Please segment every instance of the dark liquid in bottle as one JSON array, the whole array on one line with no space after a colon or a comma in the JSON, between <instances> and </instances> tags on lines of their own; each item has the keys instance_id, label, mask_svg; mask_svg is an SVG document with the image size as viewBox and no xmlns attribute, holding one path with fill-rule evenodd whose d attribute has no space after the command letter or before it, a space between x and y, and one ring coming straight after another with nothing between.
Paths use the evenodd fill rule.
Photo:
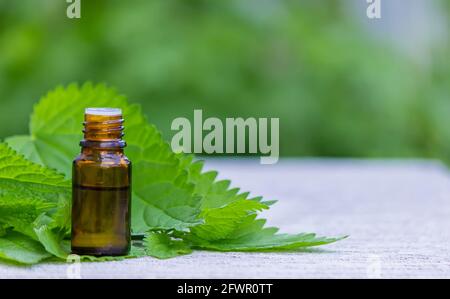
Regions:
<instances>
[{"instance_id":1,"label":"dark liquid in bottle","mask_svg":"<svg viewBox=\"0 0 450 299\"><path fill-rule=\"evenodd\" d=\"M130 202L131 195L129 186L123 187L93 187L73 185L73 192L72 215L77 221L72 223L72 251L78 254L85 255L122 255L127 253L130 248Z\"/></svg>"}]
</instances>

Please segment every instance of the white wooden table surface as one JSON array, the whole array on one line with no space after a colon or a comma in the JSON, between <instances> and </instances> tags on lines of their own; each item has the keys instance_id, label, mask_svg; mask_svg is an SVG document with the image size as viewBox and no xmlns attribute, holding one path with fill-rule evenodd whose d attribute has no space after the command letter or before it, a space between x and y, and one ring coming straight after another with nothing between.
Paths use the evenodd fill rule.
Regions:
<instances>
[{"instance_id":1,"label":"white wooden table surface","mask_svg":"<svg viewBox=\"0 0 450 299\"><path fill-rule=\"evenodd\" d=\"M208 167L221 170L220 177L233 179L234 186L238 186L245 190L251 190L253 195L263 195L268 199L280 200L267 212L263 212L269 224L281 227L282 232L314 232L329 236L349 234L349 238L340 242L307 251L280 253L223 253L199 251L189 255L161 261L150 257L116 262L82 263L80 271L82 278L368 278L450 278L450 178L448 170L442 165L434 161L338 160L304 160L286 159L275 165L259 165L257 160L241 160L237 161L213 160L208 163ZM0 278L66 278L68 266L64 263L41 264L30 267L18 267L0 263Z\"/></svg>"}]
</instances>

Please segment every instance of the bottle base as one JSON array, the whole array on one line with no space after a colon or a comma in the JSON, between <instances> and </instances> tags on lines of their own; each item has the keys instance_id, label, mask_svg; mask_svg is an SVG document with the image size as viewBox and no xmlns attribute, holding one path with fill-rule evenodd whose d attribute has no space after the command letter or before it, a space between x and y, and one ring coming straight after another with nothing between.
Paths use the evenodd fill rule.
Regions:
<instances>
[{"instance_id":1,"label":"bottle base","mask_svg":"<svg viewBox=\"0 0 450 299\"><path fill-rule=\"evenodd\" d=\"M100 257L103 256L124 256L129 254L130 249L128 248L113 248L109 247L105 248L87 247L73 247L71 248L71 252L72 254L83 255L87 255Z\"/></svg>"}]
</instances>

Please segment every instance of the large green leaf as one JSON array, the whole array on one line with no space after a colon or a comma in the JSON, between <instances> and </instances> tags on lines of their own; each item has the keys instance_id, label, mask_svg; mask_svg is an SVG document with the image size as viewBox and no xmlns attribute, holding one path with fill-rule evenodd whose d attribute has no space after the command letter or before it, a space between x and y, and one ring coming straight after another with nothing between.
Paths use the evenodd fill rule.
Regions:
<instances>
[{"instance_id":1,"label":"large green leaf","mask_svg":"<svg viewBox=\"0 0 450 299\"><path fill-rule=\"evenodd\" d=\"M316 246L332 243L341 240L347 236L336 238L318 237L313 233L287 234L277 234L279 228L270 227L264 228L266 220L262 219L255 220L255 215L250 215L240 226L238 230L234 231L232 238L226 238L219 240L213 240L201 239L197 236L193 235L187 236L187 239L193 243L195 248L223 251L256 251L293 250L298 248Z\"/></svg>"},{"instance_id":2,"label":"large green leaf","mask_svg":"<svg viewBox=\"0 0 450 299\"><path fill-rule=\"evenodd\" d=\"M26 264L32 264L37 263L51 256L40 243L24 235L17 233L13 232L1 237L0 238L0 259L4 259L9 261L21 263Z\"/></svg>"},{"instance_id":3,"label":"large green leaf","mask_svg":"<svg viewBox=\"0 0 450 299\"><path fill-rule=\"evenodd\" d=\"M141 232L151 229L170 229L185 230L189 227L201 222L198 218L200 211L200 197L193 195L194 185L187 181L188 177L186 172L180 165L180 161L163 140L158 130L145 119L138 105L129 105L125 97L118 94L115 90L102 85L85 84L80 89L77 85L73 84L65 88L59 87L49 93L36 105L31 119L30 130L30 136L16 136L7 139L8 144L35 162L54 168L63 173L70 179L71 173L72 161L79 151L79 142L82 138L82 125L85 107L117 107L122 109L125 121L125 135L128 146L126 150L127 155L133 163L133 175L132 226L134 231Z\"/></svg>"},{"instance_id":4,"label":"large green leaf","mask_svg":"<svg viewBox=\"0 0 450 299\"><path fill-rule=\"evenodd\" d=\"M0 143L0 224L4 227L9 228L40 242L47 251L63 259L67 254L60 246L63 239L68 233L70 229L70 185L63 175L59 174L52 170L30 162L3 143Z\"/></svg>"},{"instance_id":5,"label":"large green leaf","mask_svg":"<svg viewBox=\"0 0 450 299\"><path fill-rule=\"evenodd\" d=\"M183 240L177 239L173 239L170 235L163 232L152 232L147 234L144 241L146 248L146 254L155 257L162 259L170 258L181 255L188 254L192 252L192 250L189 245Z\"/></svg>"},{"instance_id":6,"label":"large green leaf","mask_svg":"<svg viewBox=\"0 0 450 299\"><path fill-rule=\"evenodd\" d=\"M33 223L41 214L45 214L53 220L57 226L64 230L69 228L68 219L68 212L70 205L70 190L68 181L65 180L63 176L54 171L33 163L27 160L3 143L0 143L0 223L11 227L17 231L36 239L37 237L34 231Z\"/></svg>"}]
</instances>

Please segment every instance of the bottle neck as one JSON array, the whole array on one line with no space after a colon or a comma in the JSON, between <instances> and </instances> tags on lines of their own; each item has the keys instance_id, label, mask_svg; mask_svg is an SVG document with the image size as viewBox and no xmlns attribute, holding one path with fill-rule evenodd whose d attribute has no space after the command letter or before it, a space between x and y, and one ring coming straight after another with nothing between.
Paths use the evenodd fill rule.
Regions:
<instances>
[{"instance_id":1,"label":"bottle neck","mask_svg":"<svg viewBox=\"0 0 450 299\"><path fill-rule=\"evenodd\" d=\"M82 144L81 151L82 155L97 157L101 157L109 155L112 156L112 155L117 156L121 156L125 153L124 152L123 148L117 147L104 148L98 147L94 147L90 145L83 146Z\"/></svg>"},{"instance_id":2,"label":"bottle neck","mask_svg":"<svg viewBox=\"0 0 450 299\"><path fill-rule=\"evenodd\" d=\"M80 143L83 152L88 152L97 151L116 152L123 153L123 149L126 145L125 141L121 139L124 135L123 130L124 128L123 123L124 121L121 114L112 115L94 114L85 114L84 129L83 128L84 138Z\"/></svg>"}]
</instances>

